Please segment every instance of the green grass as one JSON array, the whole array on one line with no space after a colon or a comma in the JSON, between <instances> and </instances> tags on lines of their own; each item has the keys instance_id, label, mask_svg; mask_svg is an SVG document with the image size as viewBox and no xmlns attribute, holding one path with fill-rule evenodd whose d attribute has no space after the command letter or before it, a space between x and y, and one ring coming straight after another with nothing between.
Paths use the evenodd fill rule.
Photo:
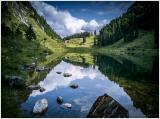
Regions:
<instances>
[{"instance_id":1,"label":"green grass","mask_svg":"<svg viewBox=\"0 0 160 119\"><path fill-rule=\"evenodd\" d=\"M67 47L72 47L72 48L76 47L80 47L85 48L93 47L94 41L95 36L90 36L86 38L86 42L84 44L83 42L83 38L74 38L69 40L69 43L66 44Z\"/></svg>"},{"instance_id":2,"label":"green grass","mask_svg":"<svg viewBox=\"0 0 160 119\"><path fill-rule=\"evenodd\" d=\"M154 49L154 32L152 31L140 31L138 38L137 38L130 42L124 42L124 40L122 39L111 45L104 47L98 49L98 52L101 53L106 53L113 54L111 53L118 54L123 54L121 55L128 53L140 54L151 55L157 55L158 51L158 49Z\"/></svg>"},{"instance_id":3,"label":"green grass","mask_svg":"<svg viewBox=\"0 0 160 119\"><path fill-rule=\"evenodd\" d=\"M81 64L93 65L94 63L94 59L92 55L88 53L80 53L82 54L76 53L68 53L65 55L65 59L67 59L72 62L75 62Z\"/></svg>"},{"instance_id":4,"label":"green grass","mask_svg":"<svg viewBox=\"0 0 160 119\"><path fill-rule=\"evenodd\" d=\"M56 39L53 39L46 34L37 24L33 18L30 18L30 22L31 22L36 33L37 39L38 42L42 45L54 52L63 52L64 50L65 45L64 47L64 43L60 42L60 40L55 38ZM44 38L48 39L44 42Z\"/></svg>"},{"instance_id":5,"label":"green grass","mask_svg":"<svg viewBox=\"0 0 160 119\"><path fill-rule=\"evenodd\" d=\"M126 42L125 44L124 39L122 39L118 41L112 45L108 46L110 48L124 48L122 49L127 48L140 48L149 49L153 49L154 47L154 32L150 31L140 31L139 36L139 37L134 40L130 42Z\"/></svg>"}]
</instances>

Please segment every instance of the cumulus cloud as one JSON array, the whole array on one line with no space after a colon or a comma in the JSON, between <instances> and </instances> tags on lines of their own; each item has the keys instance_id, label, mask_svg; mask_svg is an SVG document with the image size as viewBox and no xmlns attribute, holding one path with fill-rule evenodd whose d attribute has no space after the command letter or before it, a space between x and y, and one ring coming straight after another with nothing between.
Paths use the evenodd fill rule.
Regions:
<instances>
[{"instance_id":1,"label":"cumulus cloud","mask_svg":"<svg viewBox=\"0 0 160 119\"><path fill-rule=\"evenodd\" d=\"M107 20L103 20L99 22L98 22L95 20L94 19L90 21L85 21L84 19L80 19L72 16L68 11L65 11L59 10L53 6L47 4L47 3L35 1L33 2L31 2L33 7L37 10L38 14L39 14L44 17L49 25L62 37L63 37L76 33L84 32L86 31L91 32L95 30L99 30L104 25L109 22ZM107 22L104 22L105 21Z\"/></svg>"}]
</instances>

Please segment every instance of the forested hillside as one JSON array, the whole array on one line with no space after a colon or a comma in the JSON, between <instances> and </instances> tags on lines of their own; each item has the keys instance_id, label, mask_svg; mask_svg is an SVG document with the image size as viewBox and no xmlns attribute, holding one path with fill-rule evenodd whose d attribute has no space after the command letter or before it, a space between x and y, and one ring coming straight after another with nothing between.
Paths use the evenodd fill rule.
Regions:
<instances>
[{"instance_id":1,"label":"forested hillside","mask_svg":"<svg viewBox=\"0 0 160 119\"><path fill-rule=\"evenodd\" d=\"M90 33L88 32L81 32L83 33L78 33L68 36L62 39L66 40L69 40L73 38L82 38L90 36Z\"/></svg>"},{"instance_id":2,"label":"forested hillside","mask_svg":"<svg viewBox=\"0 0 160 119\"><path fill-rule=\"evenodd\" d=\"M123 42L128 42L132 41L138 37L140 32L140 31L144 30L145 31L152 31L154 32L154 36L155 48L158 48L158 44L159 22L158 15L159 17L159 3L157 2L135 2L132 6L128 8L127 12L125 13L121 16L113 20L108 24L100 30L100 34L99 35L96 43L99 47L113 44L119 40L123 39L125 41Z\"/></svg>"}]
</instances>

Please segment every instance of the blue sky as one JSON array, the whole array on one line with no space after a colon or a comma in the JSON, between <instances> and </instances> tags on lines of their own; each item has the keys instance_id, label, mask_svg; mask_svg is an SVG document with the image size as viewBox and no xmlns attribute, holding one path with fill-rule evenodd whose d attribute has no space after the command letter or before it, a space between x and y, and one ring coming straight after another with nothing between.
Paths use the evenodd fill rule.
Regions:
<instances>
[{"instance_id":1,"label":"blue sky","mask_svg":"<svg viewBox=\"0 0 160 119\"><path fill-rule=\"evenodd\" d=\"M68 2L66 1L61 2L59 1L52 2L54 1L49 1L45 3L52 5L53 6L54 6L60 10L67 10L75 17L84 19L88 21L93 19L100 20L106 19L110 20L119 16L127 10L129 6L134 2L131 1L117 1L113 2L109 1L103 1L99 2L93 1L76 1L78 2L72 1Z\"/></svg>"},{"instance_id":2,"label":"blue sky","mask_svg":"<svg viewBox=\"0 0 160 119\"><path fill-rule=\"evenodd\" d=\"M128 8L132 3L133 5L133 1L98 1L100 2L92 1L48 1L42 2L34 1L36 2L31 2L33 6L41 16L43 16L51 27L62 37L64 37L75 33L86 32L84 31L92 32L95 30L99 30L106 24L107 24L113 19L121 15L125 12L126 12Z\"/></svg>"}]
</instances>

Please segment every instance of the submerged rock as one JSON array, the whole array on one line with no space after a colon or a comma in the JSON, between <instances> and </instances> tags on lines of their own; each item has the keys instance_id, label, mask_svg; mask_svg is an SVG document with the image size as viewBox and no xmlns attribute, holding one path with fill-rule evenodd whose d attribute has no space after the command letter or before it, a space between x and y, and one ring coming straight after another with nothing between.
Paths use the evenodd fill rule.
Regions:
<instances>
[{"instance_id":1,"label":"submerged rock","mask_svg":"<svg viewBox=\"0 0 160 119\"><path fill-rule=\"evenodd\" d=\"M44 92L45 90L46 89L42 87L38 90L41 92Z\"/></svg>"},{"instance_id":2,"label":"submerged rock","mask_svg":"<svg viewBox=\"0 0 160 119\"><path fill-rule=\"evenodd\" d=\"M56 72L57 74L61 74L63 72Z\"/></svg>"},{"instance_id":3,"label":"submerged rock","mask_svg":"<svg viewBox=\"0 0 160 119\"><path fill-rule=\"evenodd\" d=\"M63 101L63 98L60 96L57 97L57 101L60 105Z\"/></svg>"},{"instance_id":4,"label":"submerged rock","mask_svg":"<svg viewBox=\"0 0 160 119\"><path fill-rule=\"evenodd\" d=\"M25 86L25 81L22 77L18 76L10 76L6 75L5 78L5 79L10 86L13 87L25 87L26 85Z\"/></svg>"},{"instance_id":5,"label":"submerged rock","mask_svg":"<svg viewBox=\"0 0 160 119\"><path fill-rule=\"evenodd\" d=\"M63 108L67 109L71 109L72 105L73 104L67 103L65 103L61 105Z\"/></svg>"},{"instance_id":6,"label":"submerged rock","mask_svg":"<svg viewBox=\"0 0 160 119\"><path fill-rule=\"evenodd\" d=\"M65 77L69 77L73 75L69 73L68 73L64 73L63 76Z\"/></svg>"},{"instance_id":7,"label":"submerged rock","mask_svg":"<svg viewBox=\"0 0 160 119\"><path fill-rule=\"evenodd\" d=\"M76 84L71 84L70 87L74 89L78 88L78 85Z\"/></svg>"},{"instance_id":8,"label":"submerged rock","mask_svg":"<svg viewBox=\"0 0 160 119\"><path fill-rule=\"evenodd\" d=\"M45 99L41 99L37 101L36 102L33 109L33 113L36 114L40 114L44 113L47 109L48 107L48 103L47 99L43 98Z\"/></svg>"},{"instance_id":9,"label":"submerged rock","mask_svg":"<svg viewBox=\"0 0 160 119\"><path fill-rule=\"evenodd\" d=\"M31 85L27 87L29 88L27 89L33 90L37 90L41 88L40 85Z\"/></svg>"},{"instance_id":10,"label":"submerged rock","mask_svg":"<svg viewBox=\"0 0 160 119\"><path fill-rule=\"evenodd\" d=\"M116 101L111 97L106 94L102 95L104 96L99 96L95 102L92 106L89 113L87 117L92 118L127 118L129 117L128 112L127 110Z\"/></svg>"}]
</instances>

